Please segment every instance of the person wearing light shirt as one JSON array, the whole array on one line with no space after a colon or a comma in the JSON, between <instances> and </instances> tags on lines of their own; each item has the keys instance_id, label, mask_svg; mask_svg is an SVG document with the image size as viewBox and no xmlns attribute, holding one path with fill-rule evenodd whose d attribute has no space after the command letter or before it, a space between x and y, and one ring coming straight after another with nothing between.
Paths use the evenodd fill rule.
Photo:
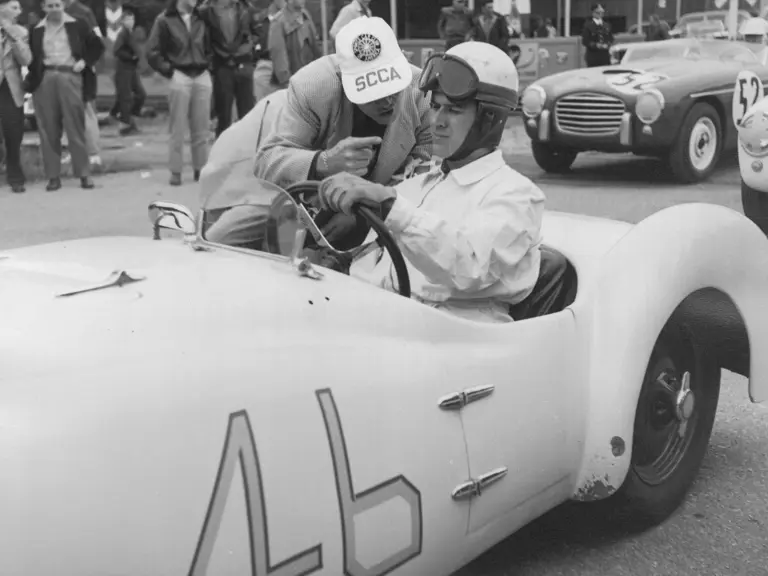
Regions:
<instances>
[{"instance_id":1,"label":"person wearing light shirt","mask_svg":"<svg viewBox=\"0 0 768 576\"><path fill-rule=\"evenodd\" d=\"M363 16L372 17L372 13L370 9L371 0L352 0L341 9L330 30L329 35L332 41L335 41L336 36L340 30L346 26L350 22L355 19Z\"/></svg>"},{"instance_id":2,"label":"person wearing light shirt","mask_svg":"<svg viewBox=\"0 0 768 576\"><path fill-rule=\"evenodd\" d=\"M515 66L505 52L487 43L462 43L427 62L420 79L420 88L431 95L431 125L435 155L443 158L442 164L426 174L405 181L394 187L366 181L350 173L339 173L322 181L319 193L324 209L350 214L357 203L379 209L406 260L411 280L412 297L427 305L470 319L483 322L510 322L509 307L524 300L532 291L539 275L540 262L541 228L545 199L540 189L506 164L498 148L508 115L516 105L519 79ZM351 265L350 274L388 290L397 291L395 275L389 255L379 248Z\"/></svg>"}]
</instances>

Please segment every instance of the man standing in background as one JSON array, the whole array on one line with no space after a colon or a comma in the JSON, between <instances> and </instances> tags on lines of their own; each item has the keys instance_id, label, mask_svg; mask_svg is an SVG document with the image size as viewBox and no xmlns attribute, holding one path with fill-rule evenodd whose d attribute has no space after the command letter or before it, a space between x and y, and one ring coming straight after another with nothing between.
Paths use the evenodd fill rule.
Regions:
<instances>
[{"instance_id":1,"label":"man standing in background","mask_svg":"<svg viewBox=\"0 0 768 576\"><path fill-rule=\"evenodd\" d=\"M273 81L273 67L269 50L269 35L270 27L272 22L285 5L285 0L273 0L266 11L259 20L257 43L255 49L255 57L257 61L256 68L254 72L253 83L254 96L256 103L278 89L277 86Z\"/></svg>"},{"instance_id":2,"label":"man standing in background","mask_svg":"<svg viewBox=\"0 0 768 576\"><path fill-rule=\"evenodd\" d=\"M88 66L83 73L83 98L85 105L85 138L90 164L94 166L102 166L102 161L100 155L100 133L95 104L97 93L97 76L94 62L93 66ZM103 42L101 31L93 11L78 0L64 0L65 12L75 18L84 21L97 37Z\"/></svg>"},{"instance_id":3,"label":"man standing in background","mask_svg":"<svg viewBox=\"0 0 768 576\"><path fill-rule=\"evenodd\" d=\"M133 12L127 8L122 12L122 26L115 41L113 49L115 60L115 86L119 119L125 125L119 130L122 137L139 132L134 117L140 115L146 96L138 70L140 49L134 37L135 17Z\"/></svg>"},{"instance_id":4,"label":"man standing in background","mask_svg":"<svg viewBox=\"0 0 768 576\"><path fill-rule=\"evenodd\" d=\"M61 188L60 173L62 128L66 133L71 156L74 174L81 179L81 188L93 188L85 141L85 108L83 98L85 70L93 67L103 54L104 46L100 39L88 24L65 13L61 0L45 0L44 9L47 15L31 30L30 39L32 58L25 82L26 88L33 96L45 172L49 180L46 190L53 191Z\"/></svg>"},{"instance_id":5,"label":"man standing in background","mask_svg":"<svg viewBox=\"0 0 768 576\"><path fill-rule=\"evenodd\" d=\"M170 129L169 151L170 185L181 186L182 178L184 140L189 128L194 180L199 181L200 172L207 160L212 87L209 65L212 56L211 52L208 27L195 5L195 0L177 0L157 16L151 31L146 47L148 62L154 70L170 80L169 101Z\"/></svg>"},{"instance_id":6,"label":"man standing in background","mask_svg":"<svg viewBox=\"0 0 768 576\"><path fill-rule=\"evenodd\" d=\"M371 0L352 0L341 9L330 30L329 35L332 42L335 42L336 36L340 30L350 22L355 19L363 16L372 17L372 13L370 8Z\"/></svg>"},{"instance_id":7,"label":"man standing in background","mask_svg":"<svg viewBox=\"0 0 768 576\"><path fill-rule=\"evenodd\" d=\"M467 0L453 0L451 7L442 7L437 27L439 37L445 41L445 51L460 43L464 42L472 26L472 15L469 9Z\"/></svg>"},{"instance_id":8,"label":"man standing in background","mask_svg":"<svg viewBox=\"0 0 768 576\"><path fill-rule=\"evenodd\" d=\"M232 124L232 104L236 102L238 118L243 118L254 106L253 80L254 68L254 47L258 34L258 26L251 8L241 0L213 0L209 5L201 9L201 15L208 25L212 54L213 84L214 99L217 121L216 135L217 137Z\"/></svg>"},{"instance_id":9,"label":"man standing in background","mask_svg":"<svg viewBox=\"0 0 768 576\"><path fill-rule=\"evenodd\" d=\"M646 34L645 41L655 41L666 40L670 38L670 31L668 23L660 18L656 13L649 16L649 23L648 30Z\"/></svg>"},{"instance_id":10,"label":"man standing in background","mask_svg":"<svg viewBox=\"0 0 768 576\"><path fill-rule=\"evenodd\" d=\"M588 67L606 66L611 64L610 52L610 48L613 43L614 38L609 26L604 20L605 8L601 3L596 3L591 6L592 12L592 18L586 22L582 33L582 43L585 48L585 60Z\"/></svg>"},{"instance_id":11,"label":"man standing in background","mask_svg":"<svg viewBox=\"0 0 768 576\"><path fill-rule=\"evenodd\" d=\"M285 0L285 7L279 12L271 23L269 35L269 51L273 66L275 80L279 87L286 88L290 79L300 68L322 56L322 51L313 21L311 16L305 8L306 0Z\"/></svg>"}]
</instances>

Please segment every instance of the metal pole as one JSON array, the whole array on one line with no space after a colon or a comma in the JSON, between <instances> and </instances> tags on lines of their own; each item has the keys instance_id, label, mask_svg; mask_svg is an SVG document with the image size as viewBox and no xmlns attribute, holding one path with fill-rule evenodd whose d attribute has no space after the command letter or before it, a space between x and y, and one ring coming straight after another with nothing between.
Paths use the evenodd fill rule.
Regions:
<instances>
[{"instance_id":1,"label":"metal pole","mask_svg":"<svg viewBox=\"0 0 768 576\"><path fill-rule=\"evenodd\" d=\"M397 6L397 0L390 0L391 22L391 26L394 32L396 37L398 36L398 29Z\"/></svg>"},{"instance_id":2,"label":"metal pole","mask_svg":"<svg viewBox=\"0 0 768 576\"><path fill-rule=\"evenodd\" d=\"M682 8L682 0L677 0L676 5L676 22L679 22L680 19L682 14L681 12Z\"/></svg>"},{"instance_id":3,"label":"metal pole","mask_svg":"<svg viewBox=\"0 0 768 576\"><path fill-rule=\"evenodd\" d=\"M329 28L328 23L328 19L327 0L321 0L321 18L322 36L323 54L326 55L328 54L328 34Z\"/></svg>"},{"instance_id":4,"label":"metal pole","mask_svg":"<svg viewBox=\"0 0 768 576\"><path fill-rule=\"evenodd\" d=\"M563 36L570 37L571 33L571 6L572 0L564 0L565 4L564 27L564 32Z\"/></svg>"},{"instance_id":5,"label":"metal pole","mask_svg":"<svg viewBox=\"0 0 768 576\"><path fill-rule=\"evenodd\" d=\"M730 0L729 3L728 28L729 38L733 40L736 38L738 21L738 0Z\"/></svg>"},{"instance_id":6,"label":"metal pole","mask_svg":"<svg viewBox=\"0 0 768 576\"><path fill-rule=\"evenodd\" d=\"M643 28L642 24L643 20L643 0L638 0L637 11L637 20L638 34L643 34Z\"/></svg>"}]
</instances>

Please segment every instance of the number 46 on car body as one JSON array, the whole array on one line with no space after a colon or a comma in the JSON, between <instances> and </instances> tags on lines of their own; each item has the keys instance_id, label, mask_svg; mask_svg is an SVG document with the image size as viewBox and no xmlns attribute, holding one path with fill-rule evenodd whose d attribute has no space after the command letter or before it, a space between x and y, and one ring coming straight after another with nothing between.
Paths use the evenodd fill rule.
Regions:
<instances>
[{"instance_id":1,"label":"number 46 on car body","mask_svg":"<svg viewBox=\"0 0 768 576\"><path fill-rule=\"evenodd\" d=\"M758 102L764 97L764 87L762 81L754 72L747 70L743 70L738 74L732 102L732 114L734 125L738 127L750 108Z\"/></svg>"}]
</instances>

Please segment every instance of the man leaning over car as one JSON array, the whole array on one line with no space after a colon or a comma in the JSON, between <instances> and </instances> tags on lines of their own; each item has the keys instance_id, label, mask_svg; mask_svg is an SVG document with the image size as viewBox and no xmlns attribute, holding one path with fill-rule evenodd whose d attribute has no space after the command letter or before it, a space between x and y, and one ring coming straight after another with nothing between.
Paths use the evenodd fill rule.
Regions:
<instances>
[{"instance_id":1,"label":"man leaning over car","mask_svg":"<svg viewBox=\"0 0 768 576\"><path fill-rule=\"evenodd\" d=\"M427 114L428 102L418 88L419 69L409 64L400 49L393 31L385 21L379 18L359 17L345 26L336 36L336 54L323 57L306 66L291 78L285 103L270 133L257 150L254 168L256 177L272 182L284 188L302 180L319 180L340 172L347 172L387 185L399 172L406 176L431 160L432 142ZM330 240L353 231L356 219L340 214L324 229ZM350 242L363 240L355 236Z\"/></svg>"}]
</instances>

